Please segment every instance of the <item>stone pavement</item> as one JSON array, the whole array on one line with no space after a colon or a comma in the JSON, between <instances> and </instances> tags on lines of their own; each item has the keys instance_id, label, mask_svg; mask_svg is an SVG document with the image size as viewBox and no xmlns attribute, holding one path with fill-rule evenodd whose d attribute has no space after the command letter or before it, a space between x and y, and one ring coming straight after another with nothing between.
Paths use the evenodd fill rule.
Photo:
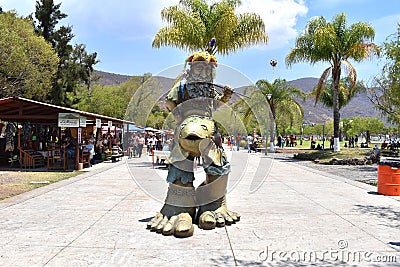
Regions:
<instances>
[{"instance_id":1,"label":"stone pavement","mask_svg":"<svg viewBox=\"0 0 400 267\"><path fill-rule=\"evenodd\" d=\"M193 237L182 239L164 236L146 230L146 222L161 208L167 185L164 181L168 170L152 169L148 156L113 163L102 163L86 173L0 202L0 266L236 266L340 266L400 266L400 198L377 195L375 187L309 168L271 155L249 154L245 151L229 152L233 171L229 180L228 206L242 215L240 223L209 231L201 230L196 225ZM200 167L196 170L197 184L205 176Z\"/></svg>"}]
</instances>

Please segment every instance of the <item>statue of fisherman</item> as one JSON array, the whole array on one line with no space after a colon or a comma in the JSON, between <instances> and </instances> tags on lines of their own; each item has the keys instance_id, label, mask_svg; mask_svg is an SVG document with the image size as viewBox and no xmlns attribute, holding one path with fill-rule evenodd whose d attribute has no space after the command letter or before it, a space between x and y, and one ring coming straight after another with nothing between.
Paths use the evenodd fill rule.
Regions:
<instances>
[{"instance_id":1,"label":"statue of fisherman","mask_svg":"<svg viewBox=\"0 0 400 267\"><path fill-rule=\"evenodd\" d=\"M177 126L174 133L174 143L168 160L170 164L167 179L169 186L164 206L147 225L148 229L167 235L173 235L177 237L190 237L194 232L193 222L198 223L199 228L208 230L229 225L240 220L240 215L228 209L226 202L226 193L228 177L231 167L223 150L217 125L212 116L213 111L230 100L233 90L228 86L224 86L222 94L217 91L213 82L217 65L217 60L211 52L212 48L205 51L196 52L187 58L185 66L189 67L182 75L181 79L171 88L166 100L167 106L174 116ZM194 161L199 157L203 158L203 167L206 174L206 179L196 190L193 185L194 178ZM210 42L210 47L214 47L215 39Z\"/></svg>"}]
</instances>

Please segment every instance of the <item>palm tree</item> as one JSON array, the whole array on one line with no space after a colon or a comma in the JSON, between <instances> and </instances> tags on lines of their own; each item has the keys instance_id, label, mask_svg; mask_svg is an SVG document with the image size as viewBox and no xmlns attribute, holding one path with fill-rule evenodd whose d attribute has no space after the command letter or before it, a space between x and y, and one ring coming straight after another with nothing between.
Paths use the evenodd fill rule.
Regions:
<instances>
[{"instance_id":1,"label":"palm tree","mask_svg":"<svg viewBox=\"0 0 400 267\"><path fill-rule=\"evenodd\" d=\"M248 95L256 101L250 105L257 106L263 105L266 101L269 104L274 124L271 125L271 128L275 128L276 133L284 124L289 124L291 127L297 123L302 122L304 116L304 112L302 107L298 100L306 98L304 92L297 88L288 84L285 79L276 79L272 84L266 80L258 80L256 83L256 87L257 91L254 91ZM234 110L242 110L244 115L244 121L249 123L249 118L252 118L254 115L250 106L245 104L247 100L245 99L241 99L234 105ZM267 95L270 95L270 100L259 98L260 94L267 98ZM271 143L274 139L274 131L271 131Z\"/></svg>"},{"instance_id":2,"label":"palm tree","mask_svg":"<svg viewBox=\"0 0 400 267\"><path fill-rule=\"evenodd\" d=\"M184 50L191 51L202 49L205 50L209 48L209 42L212 38L216 38L216 45L212 51L213 54L218 53L225 55L255 44L267 43L268 39L265 29L265 25L259 15L253 13L235 14L233 10L241 4L241 0L224 0L215 3L209 6L205 0L180 0L179 4L171 7L164 8L161 13L163 20L167 21L169 25L160 29L157 33L153 41L152 46L158 48L164 45L176 47Z\"/></svg>"},{"instance_id":3,"label":"palm tree","mask_svg":"<svg viewBox=\"0 0 400 267\"><path fill-rule=\"evenodd\" d=\"M366 90L365 85L361 82L357 82L355 86L351 87L348 79L341 79L338 90L338 106L339 112L342 107L347 105L350 101L353 98L359 93ZM333 108L333 104L334 86L332 79L329 79L323 87L319 89L316 85L313 90L309 94L309 96L315 97L319 93L319 97L318 100L326 107ZM317 91L320 90L322 91L320 93Z\"/></svg>"},{"instance_id":4,"label":"palm tree","mask_svg":"<svg viewBox=\"0 0 400 267\"><path fill-rule=\"evenodd\" d=\"M265 96L270 95L270 100L268 100L272 115L275 126L276 132L281 127L279 127L285 120L289 120L290 127L299 122L301 123L304 116L304 112L302 107L297 99L304 99L305 95L304 92L297 88L288 84L285 79L277 79L272 83L267 82L269 81L264 80L260 80L256 82L256 86ZM271 136L272 141L275 136Z\"/></svg>"},{"instance_id":5,"label":"palm tree","mask_svg":"<svg viewBox=\"0 0 400 267\"><path fill-rule=\"evenodd\" d=\"M330 74L334 82L333 93L334 140L334 150L339 152L339 123L340 119L339 106L339 83L341 78L342 66L345 71L350 82L350 88L355 87L357 75L355 69L348 60L352 59L358 62L370 57L375 54L379 55L379 49L372 41L375 36L375 31L371 26L363 22L354 23L348 27L346 23L346 15L343 13L336 16L331 23L327 22L324 17L320 17L310 20L307 25L304 33L297 37L295 46L286 57L286 65L290 66L295 63L302 62L308 62L312 64L319 62L328 62L330 65L322 74L317 86L316 101L317 101L321 93L323 87Z\"/></svg>"}]
</instances>

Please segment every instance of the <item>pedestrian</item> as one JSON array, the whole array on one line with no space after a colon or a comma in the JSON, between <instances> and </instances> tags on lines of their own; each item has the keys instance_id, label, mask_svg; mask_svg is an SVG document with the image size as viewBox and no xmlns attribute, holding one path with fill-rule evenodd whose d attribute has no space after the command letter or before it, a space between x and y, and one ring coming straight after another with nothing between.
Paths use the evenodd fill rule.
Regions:
<instances>
[{"instance_id":1,"label":"pedestrian","mask_svg":"<svg viewBox=\"0 0 400 267\"><path fill-rule=\"evenodd\" d=\"M330 149L333 150L334 148L334 138L333 134L330 138Z\"/></svg>"},{"instance_id":2,"label":"pedestrian","mask_svg":"<svg viewBox=\"0 0 400 267\"><path fill-rule=\"evenodd\" d=\"M237 135L236 138L236 143L237 151L239 151L241 139L241 137L238 133Z\"/></svg>"},{"instance_id":3,"label":"pedestrian","mask_svg":"<svg viewBox=\"0 0 400 267\"><path fill-rule=\"evenodd\" d=\"M138 141L138 145L137 148L138 146L137 153L139 158L141 157L143 150L143 149L145 142L145 137L144 139L143 135L139 135Z\"/></svg>"},{"instance_id":4,"label":"pedestrian","mask_svg":"<svg viewBox=\"0 0 400 267\"><path fill-rule=\"evenodd\" d=\"M94 163L94 159L95 151L93 143L91 139L89 139L88 142L89 143L85 145L85 149L89 152L90 164L90 168Z\"/></svg>"},{"instance_id":5,"label":"pedestrian","mask_svg":"<svg viewBox=\"0 0 400 267\"><path fill-rule=\"evenodd\" d=\"M247 143L248 153L251 153L251 147L253 143L253 138L251 134L248 134L248 135L246 139Z\"/></svg>"}]
</instances>

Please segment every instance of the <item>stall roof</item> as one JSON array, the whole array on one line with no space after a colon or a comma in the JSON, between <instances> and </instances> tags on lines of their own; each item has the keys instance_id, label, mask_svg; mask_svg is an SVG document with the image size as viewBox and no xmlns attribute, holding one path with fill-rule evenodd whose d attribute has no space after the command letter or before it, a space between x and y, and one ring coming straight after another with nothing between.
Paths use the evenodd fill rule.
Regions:
<instances>
[{"instance_id":1,"label":"stall roof","mask_svg":"<svg viewBox=\"0 0 400 267\"><path fill-rule=\"evenodd\" d=\"M77 113L87 118L87 124L95 124L95 119L101 119L104 126L109 121L113 121L113 125L134 124L134 122L119 119L98 114L78 110L70 108L62 107L32 100L20 97L10 97L6 98L0 99L0 120L4 121L21 122L29 121L35 123L57 123L58 119L58 113Z\"/></svg>"}]
</instances>

